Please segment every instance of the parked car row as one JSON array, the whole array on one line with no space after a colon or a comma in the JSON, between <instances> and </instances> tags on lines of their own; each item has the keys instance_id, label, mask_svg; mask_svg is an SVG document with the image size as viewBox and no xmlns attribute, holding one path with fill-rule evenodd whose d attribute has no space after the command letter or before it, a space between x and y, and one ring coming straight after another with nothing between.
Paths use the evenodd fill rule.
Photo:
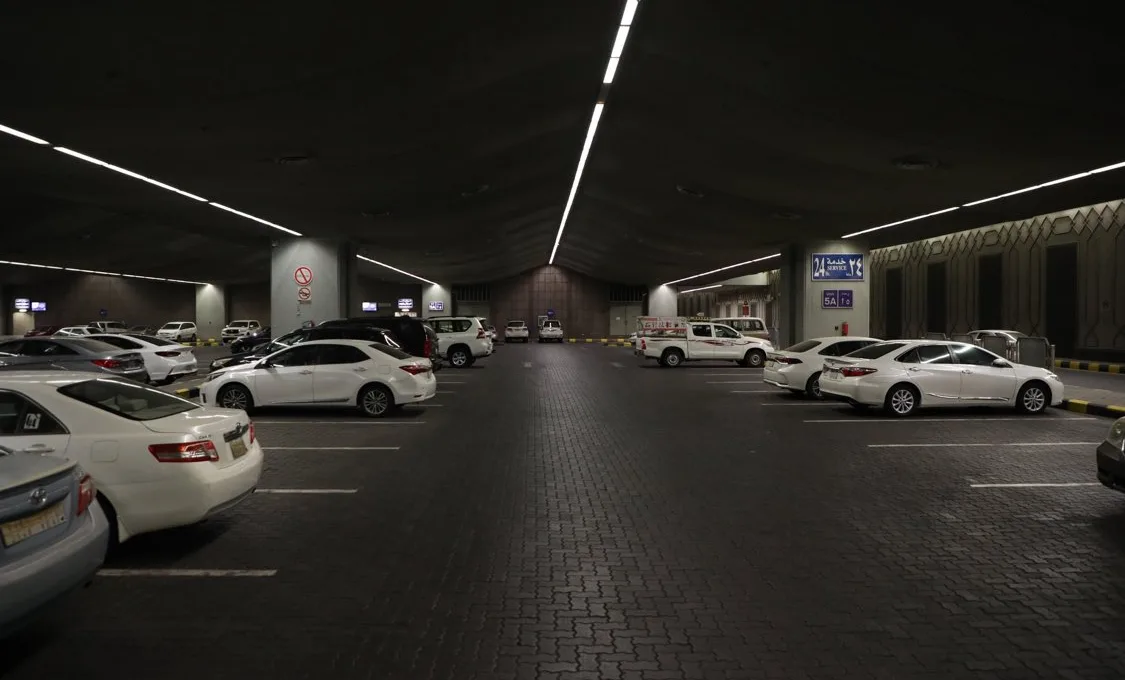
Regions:
<instances>
[{"instance_id":1,"label":"parked car row","mask_svg":"<svg viewBox=\"0 0 1125 680\"><path fill-rule=\"evenodd\" d=\"M0 370L63 370L92 371L131 379L144 383L149 382L167 384L179 378L196 374L197 360L192 350L178 343L156 336L127 333L97 333L81 337L55 336L25 338L0 342Z\"/></svg>"},{"instance_id":2,"label":"parked car row","mask_svg":"<svg viewBox=\"0 0 1125 680\"><path fill-rule=\"evenodd\" d=\"M58 326L52 325L38 326L26 332L25 337L59 336L66 337L82 337L95 334L124 334L128 333L158 337L179 342L195 342L198 338L198 332L195 323L190 321L171 321L159 327L143 325L128 326L120 321L103 321L89 322L85 325Z\"/></svg>"}]
</instances>

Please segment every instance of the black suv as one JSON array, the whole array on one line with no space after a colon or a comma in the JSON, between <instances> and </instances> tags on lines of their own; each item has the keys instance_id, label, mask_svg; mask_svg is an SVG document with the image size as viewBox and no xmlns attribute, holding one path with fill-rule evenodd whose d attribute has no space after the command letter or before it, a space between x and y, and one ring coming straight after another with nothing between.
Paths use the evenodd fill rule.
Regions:
<instances>
[{"instance_id":1,"label":"black suv","mask_svg":"<svg viewBox=\"0 0 1125 680\"><path fill-rule=\"evenodd\" d=\"M249 352L213 361L210 365L210 370L213 371L228 367L252 363L275 352L300 343L316 340L351 339L382 343L400 350L404 349L394 334L387 330L368 325L341 325L337 326L321 326L295 330Z\"/></svg>"},{"instance_id":2,"label":"black suv","mask_svg":"<svg viewBox=\"0 0 1125 680\"><path fill-rule=\"evenodd\" d=\"M414 356L430 359L436 371L440 366L440 358L436 333L416 318L407 316L397 317L356 317L322 322L316 328L325 328L341 326L365 326L381 328L390 331L401 345L403 350Z\"/></svg>"}]
</instances>

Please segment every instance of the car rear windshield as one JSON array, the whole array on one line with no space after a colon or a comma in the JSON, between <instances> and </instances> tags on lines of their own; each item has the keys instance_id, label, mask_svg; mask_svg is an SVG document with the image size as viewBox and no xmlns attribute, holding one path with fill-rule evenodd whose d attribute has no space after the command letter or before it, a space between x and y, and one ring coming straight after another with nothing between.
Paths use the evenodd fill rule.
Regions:
<instances>
[{"instance_id":1,"label":"car rear windshield","mask_svg":"<svg viewBox=\"0 0 1125 680\"><path fill-rule=\"evenodd\" d=\"M376 350L399 360L405 360L414 358L411 355L399 349L380 343L374 343L369 346Z\"/></svg>"},{"instance_id":2,"label":"car rear windshield","mask_svg":"<svg viewBox=\"0 0 1125 680\"><path fill-rule=\"evenodd\" d=\"M545 327L558 328L561 326L560 322L558 321L546 321L544 324Z\"/></svg>"},{"instance_id":3,"label":"car rear windshield","mask_svg":"<svg viewBox=\"0 0 1125 680\"><path fill-rule=\"evenodd\" d=\"M510 321L506 324L508 328L522 328L526 325L524 321Z\"/></svg>"},{"instance_id":4,"label":"car rear windshield","mask_svg":"<svg viewBox=\"0 0 1125 680\"><path fill-rule=\"evenodd\" d=\"M178 343L160 337L143 334L133 333L129 333L125 336L137 339L142 340L151 344L161 346L178 345Z\"/></svg>"},{"instance_id":5,"label":"car rear windshield","mask_svg":"<svg viewBox=\"0 0 1125 680\"><path fill-rule=\"evenodd\" d=\"M150 421L197 409L200 405L156 389L124 381L109 379L94 379L63 386L58 391L63 395L127 419L137 421Z\"/></svg>"},{"instance_id":6,"label":"car rear windshield","mask_svg":"<svg viewBox=\"0 0 1125 680\"><path fill-rule=\"evenodd\" d=\"M820 345L820 341L814 340L807 340L785 348L784 351L796 353L801 353L806 352Z\"/></svg>"},{"instance_id":7,"label":"car rear windshield","mask_svg":"<svg viewBox=\"0 0 1125 680\"><path fill-rule=\"evenodd\" d=\"M891 352L903 347L905 343L876 343L852 352L844 356L852 358L872 359L879 358Z\"/></svg>"}]
</instances>

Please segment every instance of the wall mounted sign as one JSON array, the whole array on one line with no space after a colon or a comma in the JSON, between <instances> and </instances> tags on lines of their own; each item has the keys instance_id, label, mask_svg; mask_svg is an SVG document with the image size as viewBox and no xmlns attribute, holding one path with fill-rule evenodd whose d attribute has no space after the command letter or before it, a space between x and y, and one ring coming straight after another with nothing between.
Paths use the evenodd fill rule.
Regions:
<instances>
[{"instance_id":1,"label":"wall mounted sign","mask_svg":"<svg viewBox=\"0 0 1125 680\"><path fill-rule=\"evenodd\" d=\"M444 311L444 301L435 300L428 303L428 309L431 311Z\"/></svg>"},{"instance_id":2,"label":"wall mounted sign","mask_svg":"<svg viewBox=\"0 0 1125 680\"><path fill-rule=\"evenodd\" d=\"M854 305L854 297L852 289L834 289L822 291L822 309L853 309Z\"/></svg>"},{"instance_id":3,"label":"wall mounted sign","mask_svg":"<svg viewBox=\"0 0 1125 680\"><path fill-rule=\"evenodd\" d=\"M20 312L26 312L30 311L30 299L26 298L14 298L14 307L15 311Z\"/></svg>"},{"instance_id":4,"label":"wall mounted sign","mask_svg":"<svg viewBox=\"0 0 1125 680\"><path fill-rule=\"evenodd\" d=\"M99 316L103 318L104 318L108 316L108 310L103 308L99 310Z\"/></svg>"},{"instance_id":5,"label":"wall mounted sign","mask_svg":"<svg viewBox=\"0 0 1125 680\"><path fill-rule=\"evenodd\" d=\"M553 318L555 315L555 310L553 309L549 309L548 308L547 313L548 318Z\"/></svg>"},{"instance_id":6,"label":"wall mounted sign","mask_svg":"<svg viewBox=\"0 0 1125 680\"><path fill-rule=\"evenodd\" d=\"M298 266L294 272L294 281L300 286L308 286L313 280L313 273L310 267L304 266Z\"/></svg>"},{"instance_id":7,"label":"wall mounted sign","mask_svg":"<svg viewBox=\"0 0 1125 680\"><path fill-rule=\"evenodd\" d=\"M303 286L298 288L297 295L299 301L303 302L311 300L311 290L308 286Z\"/></svg>"},{"instance_id":8,"label":"wall mounted sign","mask_svg":"<svg viewBox=\"0 0 1125 680\"><path fill-rule=\"evenodd\" d=\"M412 309L414 305L414 300L410 298L403 298L397 300L397 306L399 309L404 311Z\"/></svg>"},{"instance_id":9,"label":"wall mounted sign","mask_svg":"<svg viewBox=\"0 0 1125 680\"><path fill-rule=\"evenodd\" d=\"M47 312L47 303L44 301L31 301L30 312Z\"/></svg>"},{"instance_id":10,"label":"wall mounted sign","mask_svg":"<svg viewBox=\"0 0 1125 680\"><path fill-rule=\"evenodd\" d=\"M362 312L378 312L378 303L374 302L362 302Z\"/></svg>"},{"instance_id":11,"label":"wall mounted sign","mask_svg":"<svg viewBox=\"0 0 1125 680\"><path fill-rule=\"evenodd\" d=\"M820 253L811 255L811 277L813 281L864 281L864 256L860 254L841 254Z\"/></svg>"}]
</instances>

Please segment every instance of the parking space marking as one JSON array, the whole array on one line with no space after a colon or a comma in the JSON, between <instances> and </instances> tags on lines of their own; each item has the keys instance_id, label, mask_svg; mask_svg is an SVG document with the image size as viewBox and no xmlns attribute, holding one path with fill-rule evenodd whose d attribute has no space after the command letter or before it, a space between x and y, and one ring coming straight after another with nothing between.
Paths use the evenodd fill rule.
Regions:
<instances>
[{"instance_id":1,"label":"parking space marking","mask_svg":"<svg viewBox=\"0 0 1125 680\"><path fill-rule=\"evenodd\" d=\"M748 380L746 381L707 381L706 384L763 384L761 380ZM775 390L769 390L772 391L777 391Z\"/></svg>"},{"instance_id":2,"label":"parking space marking","mask_svg":"<svg viewBox=\"0 0 1125 680\"><path fill-rule=\"evenodd\" d=\"M842 406L840 404L829 401L819 402L805 402L795 401L793 402L780 402L762 403L761 405L767 407L809 406L834 407L838 408Z\"/></svg>"},{"instance_id":3,"label":"parking space marking","mask_svg":"<svg viewBox=\"0 0 1125 680\"><path fill-rule=\"evenodd\" d=\"M970 484L970 488L1045 488L1056 487L1060 488L1073 487L1078 487L1101 486L1101 482L1068 482L1066 483L994 483Z\"/></svg>"},{"instance_id":4,"label":"parking space marking","mask_svg":"<svg viewBox=\"0 0 1125 680\"><path fill-rule=\"evenodd\" d=\"M326 494L330 495L335 494L354 494L358 492L358 489L298 489L294 488L282 489L266 489L260 488L255 490L255 493L260 494Z\"/></svg>"},{"instance_id":5,"label":"parking space marking","mask_svg":"<svg viewBox=\"0 0 1125 680\"><path fill-rule=\"evenodd\" d=\"M772 394L776 393L776 390L731 390L730 393L735 394Z\"/></svg>"},{"instance_id":6,"label":"parking space marking","mask_svg":"<svg viewBox=\"0 0 1125 680\"><path fill-rule=\"evenodd\" d=\"M263 451L347 451L374 450L385 451L400 450L400 446L356 446L328 447L319 446L315 447L263 447Z\"/></svg>"},{"instance_id":7,"label":"parking space marking","mask_svg":"<svg viewBox=\"0 0 1125 680\"><path fill-rule=\"evenodd\" d=\"M96 573L100 576L113 577L130 577L134 576L145 577L243 577L258 578L275 576L279 571L274 569L136 569L101 569Z\"/></svg>"},{"instance_id":8,"label":"parking space marking","mask_svg":"<svg viewBox=\"0 0 1125 680\"><path fill-rule=\"evenodd\" d=\"M941 417L933 418L867 418L863 417L831 419L812 419L802 421L806 423L906 423L929 422L986 422L1009 421L1042 422L1067 421L1094 421L1099 419L1093 417L1081 416L1072 417L1064 416L1053 416L1035 421L1025 416L1010 417L948 418Z\"/></svg>"},{"instance_id":9,"label":"parking space marking","mask_svg":"<svg viewBox=\"0 0 1125 680\"><path fill-rule=\"evenodd\" d=\"M1102 442L1027 442L1005 443L989 443L974 442L970 443L913 443L891 444L868 444L867 448L958 448L981 447L1046 447L1069 446L1096 446Z\"/></svg>"},{"instance_id":10,"label":"parking space marking","mask_svg":"<svg viewBox=\"0 0 1125 680\"><path fill-rule=\"evenodd\" d=\"M421 421L363 420L358 421L330 420L326 421L304 420L276 421L264 421L256 420L254 422L255 426L264 425L297 425L301 426L310 425L362 425L385 426L414 426L425 425L426 421Z\"/></svg>"}]
</instances>

